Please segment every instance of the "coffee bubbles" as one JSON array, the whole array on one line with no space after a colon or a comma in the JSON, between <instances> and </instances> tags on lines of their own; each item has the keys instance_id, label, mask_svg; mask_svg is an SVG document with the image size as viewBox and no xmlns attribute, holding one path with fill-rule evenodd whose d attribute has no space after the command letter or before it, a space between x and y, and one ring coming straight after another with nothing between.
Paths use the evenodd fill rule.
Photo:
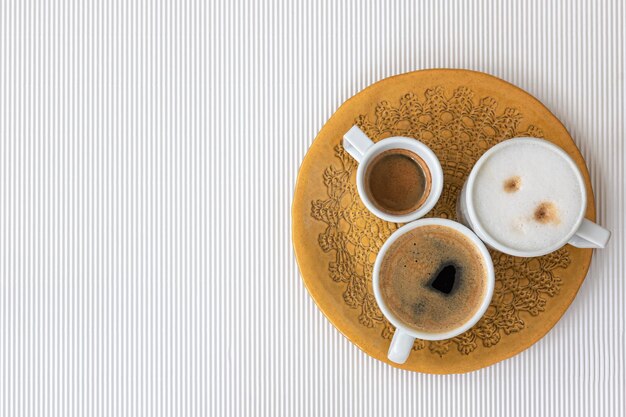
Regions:
<instances>
[{"instance_id":1,"label":"coffee bubbles","mask_svg":"<svg viewBox=\"0 0 626 417\"><path fill-rule=\"evenodd\" d=\"M427 225L412 229L395 241L383 258L380 270L380 290L386 304L393 315L408 327L420 332L437 334L451 331L460 327L474 316L483 302L487 288L488 274L484 258L474 243L462 233L450 227L438 225Z\"/></svg>"}]
</instances>

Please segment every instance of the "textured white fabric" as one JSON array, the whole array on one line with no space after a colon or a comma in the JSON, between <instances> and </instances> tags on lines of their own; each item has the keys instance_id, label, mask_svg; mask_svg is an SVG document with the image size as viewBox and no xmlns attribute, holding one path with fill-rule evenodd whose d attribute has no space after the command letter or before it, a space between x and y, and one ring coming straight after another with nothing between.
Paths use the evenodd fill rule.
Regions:
<instances>
[{"instance_id":1,"label":"textured white fabric","mask_svg":"<svg viewBox=\"0 0 626 417\"><path fill-rule=\"evenodd\" d=\"M625 415L625 385L624 134L625 4L619 0L431 1L250 1L39 1L7 0L0 2L0 416L248 416L384 416L556 416ZM312 302L299 277L290 241L290 206L298 167L320 127L342 102L366 86L389 75L430 67L470 68L495 74L525 89L543 101L566 125L586 158L595 190L599 221L615 233L608 248L595 254L590 273L573 305L553 330L535 346L510 360L468 375L432 376L395 370L365 355L334 329Z\"/></svg>"}]
</instances>

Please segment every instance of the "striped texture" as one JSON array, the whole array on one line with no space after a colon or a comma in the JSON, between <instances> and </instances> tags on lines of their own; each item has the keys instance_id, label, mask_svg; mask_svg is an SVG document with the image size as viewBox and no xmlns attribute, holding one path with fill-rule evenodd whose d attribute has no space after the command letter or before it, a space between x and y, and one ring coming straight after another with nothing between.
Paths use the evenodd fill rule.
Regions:
<instances>
[{"instance_id":1,"label":"striped texture","mask_svg":"<svg viewBox=\"0 0 626 417\"><path fill-rule=\"evenodd\" d=\"M625 5L620 1L463 1L339 2L121 1L39 1L7 0L0 2L0 416L245 416L384 415L405 416L552 416L625 415L625 348L624 187ZM595 189L600 222L615 232L609 248L596 253L590 272L575 302L551 333L519 356L472 374L441 377L398 371L371 359L340 335L314 306L299 277L290 242L290 206L298 166L321 125L344 100L371 83L389 75L427 67L462 67L488 72L517 84L542 100L563 121L586 157Z\"/></svg>"}]
</instances>

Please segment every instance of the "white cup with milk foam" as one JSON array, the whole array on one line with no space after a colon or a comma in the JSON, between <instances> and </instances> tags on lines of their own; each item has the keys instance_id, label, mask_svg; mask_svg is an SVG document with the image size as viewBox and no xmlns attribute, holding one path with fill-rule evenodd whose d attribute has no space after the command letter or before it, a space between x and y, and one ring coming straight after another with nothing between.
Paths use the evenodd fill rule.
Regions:
<instances>
[{"instance_id":1,"label":"white cup with milk foam","mask_svg":"<svg viewBox=\"0 0 626 417\"><path fill-rule=\"evenodd\" d=\"M457 203L457 213L460 221L470 228L489 246L501 252L520 257L532 257L544 255L556 250L568 243L578 248L604 248L610 237L610 231L584 218L587 202L585 184L582 174L570 156L559 147L545 140L534 138L515 138L502 142L488 150L476 163L464 185Z\"/></svg>"}]
</instances>

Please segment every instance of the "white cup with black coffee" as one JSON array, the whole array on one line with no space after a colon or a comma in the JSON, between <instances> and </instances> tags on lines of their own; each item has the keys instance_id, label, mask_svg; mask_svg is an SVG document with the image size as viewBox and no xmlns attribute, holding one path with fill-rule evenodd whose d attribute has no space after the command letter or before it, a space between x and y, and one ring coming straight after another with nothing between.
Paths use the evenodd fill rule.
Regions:
<instances>
[{"instance_id":1,"label":"white cup with black coffee","mask_svg":"<svg viewBox=\"0 0 626 417\"><path fill-rule=\"evenodd\" d=\"M393 233L383 245L375 261L373 272L373 289L376 300L383 314L396 328L388 353L388 358L395 363L403 363L407 360L416 338L427 340L444 340L460 335L476 324L486 311L491 301L495 284L495 274L491 257L483 242L469 229L461 224L447 219L427 218L408 223Z\"/></svg>"},{"instance_id":2,"label":"white cup with black coffee","mask_svg":"<svg viewBox=\"0 0 626 417\"><path fill-rule=\"evenodd\" d=\"M359 164L356 177L357 189L362 202L374 215L389 222L406 223L422 217L436 205L443 188L443 173L439 160L431 149L418 140L405 137L390 137L375 143L357 126L353 126L344 136L343 143L344 148Z\"/></svg>"},{"instance_id":3,"label":"white cup with black coffee","mask_svg":"<svg viewBox=\"0 0 626 417\"><path fill-rule=\"evenodd\" d=\"M532 257L544 255L556 250L568 243L578 248L604 248L610 237L610 231L584 217L587 205L587 197L584 179L575 162L563 149L545 140L534 138L515 138L502 142L488 150L474 165L457 201L457 213L459 220L470 228L489 246L501 252L518 257Z\"/></svg>"}]
</instances>

